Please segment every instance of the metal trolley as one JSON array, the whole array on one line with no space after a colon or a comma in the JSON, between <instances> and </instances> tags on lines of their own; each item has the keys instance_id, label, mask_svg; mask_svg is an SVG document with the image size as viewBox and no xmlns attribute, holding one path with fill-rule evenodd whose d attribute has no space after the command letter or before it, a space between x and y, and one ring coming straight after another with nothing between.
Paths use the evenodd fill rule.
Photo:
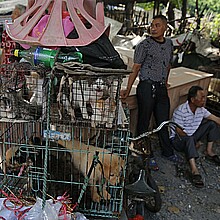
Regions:
<instances>
[{"instance_id":1,"label":"metal trolley","mask_svg":"<svg viewBox=\"0 0 220 220\"><path fill-rule=\"evenodd\" d=\"M51 71L39 71L31 68L24 63L17 64L6 68L5 74L1 75L0 91L1 95L0 116L0 143L1 169L0 176L1 182L0 186L4 191L11 190L15 194L21 193L26 196L39 196L43 198L43 205L49 196L55 198L67 193L71 199L72 209L77 206L77 210L88 216L115 218L119 218L122 210L124 181L126 170L126 164L128 153L128 132L126 119L122 117L119 93L123 77L129 71L98 68L88 65L71 62L65 64L57 63Z\"/></svg>"}]
</instances>

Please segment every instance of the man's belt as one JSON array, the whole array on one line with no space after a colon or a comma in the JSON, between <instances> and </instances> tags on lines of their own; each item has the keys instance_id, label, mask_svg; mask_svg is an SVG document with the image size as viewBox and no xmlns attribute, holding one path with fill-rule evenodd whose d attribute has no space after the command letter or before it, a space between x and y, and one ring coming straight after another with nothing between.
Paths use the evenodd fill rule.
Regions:
<instances>
[{"instance_id":1,"label":"man's belt","mask_svg":"<svg viewBox=\"0 0 220 220\"><path fill-rule=\"evenodd\" d=\"M155 85L165 86L166 83L163 81L154 81L150 79L145 79L147 80L143 80L140 82L145 82L150 84Z\"/></svg>"}]
</instances>

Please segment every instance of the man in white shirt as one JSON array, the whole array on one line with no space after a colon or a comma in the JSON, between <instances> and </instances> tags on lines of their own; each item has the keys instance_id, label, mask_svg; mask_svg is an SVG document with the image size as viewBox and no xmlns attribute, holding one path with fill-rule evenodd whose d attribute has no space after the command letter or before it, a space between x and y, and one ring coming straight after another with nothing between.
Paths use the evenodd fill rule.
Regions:
<instances>
[{"instance_id":1,"label":"man in white shirt","mask_svg":"<svg viewBox=\"0 0 220 220\"><path fill-rule=\"evenodd\" d=\"M197 86L193 86L189 89L188 96L188 100L176 109L173 114L172 120L178 124L183 128L182 130L177 127L176 132L172 131L170 138L172 142L174 147L177 151L181 151L185 152L186 156L189 161L192 173L192 183L197 187L203 187L204 183L196 165L195 159L199 157L196 145L203 137L207 137L207 147L205 152L206 158L214 162L220 166L220 159L213 151L213 142L220 139L220 130L218 126L220 123L220 118L212 114L204 107L205 103L205 92L201 87Z\"/></svg>"}]
</instances>

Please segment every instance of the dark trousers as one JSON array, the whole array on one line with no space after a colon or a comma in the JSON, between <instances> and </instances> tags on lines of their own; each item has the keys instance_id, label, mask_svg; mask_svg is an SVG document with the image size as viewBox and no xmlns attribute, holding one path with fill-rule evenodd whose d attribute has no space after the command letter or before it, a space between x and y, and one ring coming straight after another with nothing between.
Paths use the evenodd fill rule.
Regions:
<instances>
[{"instance_id":1,"label":"dark trousers","mask_svg":"<svg viewBox=\"0 0 220 220\"><path fill-rule=\"evenodd\" d=\"M138 120L137 129L138 135L148 131L149 123L153 112L156 122L156 126L158 126L164 121L169 120L170 102L168 95L166 86L163 84L158 83L154 83L154 84L147 81L140 81L137 88L138 111ZM169 156L173 155L173 150L169 137L168 129L165 127L160 131L158 133L160 142L162 150L162 154L165 156Z\"/></svg>"},{"instance_id":2,"label":"dark trousers","mask_svg":"<svg viewBox=\"0 0 220 220\"><path fill-rule=\"evenodd\" d=\"M176 136L173 140L172 142L174 147L177 151L183 152L186 154L186 158L189 159L193 158L197 158L200 156L199 155L196 148L196 142L200 141L202 139L207 137L207 141L210 142L212 142L218 140L220 137L220 132L219 128L215 122L213 121L204 119L199 127L193 135L191 136L178 137L176 134Z\"/></svg>"}]
</instances>

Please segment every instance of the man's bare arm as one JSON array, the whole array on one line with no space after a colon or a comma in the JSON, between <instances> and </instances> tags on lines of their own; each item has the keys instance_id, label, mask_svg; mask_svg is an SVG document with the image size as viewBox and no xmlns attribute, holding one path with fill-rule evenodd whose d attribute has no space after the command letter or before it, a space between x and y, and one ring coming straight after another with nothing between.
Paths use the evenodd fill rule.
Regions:
<instances>
[{"instance_id":1,"label":"man's bare arm","mask_svg":"<svg viewBox=\"0 0 220 220\"><path fill-rule=\"evenodd\" d=\"M129 76L126 90L122 90L121 93L121 97L123 98L127 98L127 95L128 97L131 90L133 84L138 75L139 71L141 67L141 64L138 64L134 63L132 68L132 72Z\"/></svg>"},{"instance_id":2,"label":"man's bare arm","mask_svg":"<svg viewBox=\"0 0 220 220\"><path fill-rule=\"evenodd\" d=\"M219 125L220 125L220 118L212 114L208 117L206 118L215 122Z\"/></svg>"},{"instance_id":3,"label":"man's bare arm","mask_svg":"<svg viewBox=\"0 0 220 220\"><path fill-rule=\"evenodd\" d=\"M177 127L176 128L176 133L180 135L178 136L181 136L182 137L187 135L183 130Z\"/></svg>"}]
</instances>

